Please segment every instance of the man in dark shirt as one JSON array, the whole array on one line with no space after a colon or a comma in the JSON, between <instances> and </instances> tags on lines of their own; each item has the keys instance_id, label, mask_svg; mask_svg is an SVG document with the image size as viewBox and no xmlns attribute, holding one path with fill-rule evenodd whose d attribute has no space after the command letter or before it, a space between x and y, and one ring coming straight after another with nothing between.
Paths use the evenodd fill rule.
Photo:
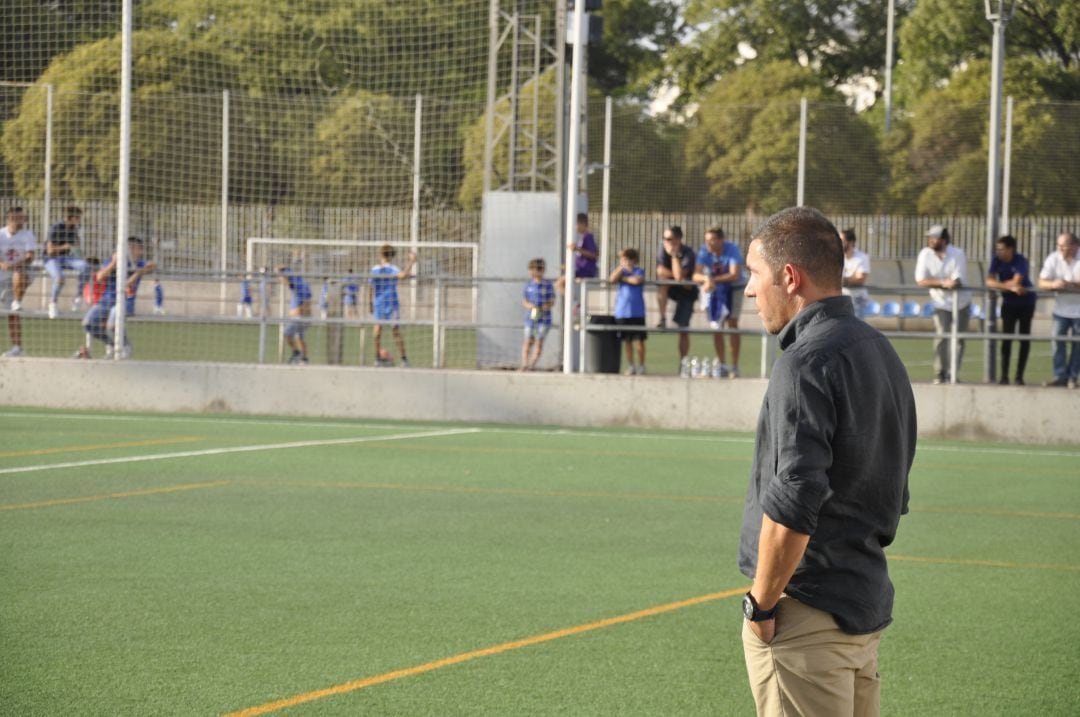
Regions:
<instances>
[{"instance_id":1,"label":"man in dark shirt","mask_svg":"<svg viewBox=\"0 0 1080 717\"><path fill-rule=\"evenodd\" d=\"M683 232L680 226L671 226L664 232L662 245L657 256L656 277L661 280L692 282L688 286L668 285L660 285L657 289L657 299L660 316L659 328L665 328L667 306L669 297L676 305L673 319L676 326L684 329L688 327L693 314L694 304L698 296L698 287L692 283L696 260L696 253L693 248L683 243ZM679 334L678 347L681 360L689 353L689 333L684 331Z\"/></svg>"},{"instance_id":2,"label":"man in dark shirt","mask_svg":"<svg viewBox=\"0 0 1080 717\"><path fill-rule=\"evenodd\" d=\"M1001 314L1005 334L1012 335L1018 328L1021 335L1030 335L1037 297L1031 280L1028 260L1017 251L1017 242L1014 236L1007 235L997 239L995 257L990 266L986 282L987 287L1001 290L1002 299ZM1019 355L1015 377L1015 385L1024 385L1024 375L1031 346L1030 341L1020 341ZM999 383L1005 385L1009 384L1009 371L1012 341L1003 339L1001 346L1001 371Z\"/></svg>"},{"instance_id":3,"label":"man in dark shirt","mask_svg":"<svg viewBox=\"0 0 1080 717\"><path fill-rule=\"evenodd\" d=\"M74 311L80 306L84 285L90 281L90 268L86 261L78 256L79 228L82 217L82 211L79 207L71 206L65 210L65 220L54 225L49 230L46 242L44 268L52 281L51 295L48 310L49 318L56 318L58 314L58 299L64 283L63 272L66 268L78 271L79 283L72 305Z\"/></svg>"},{"instance_id":4,"label":"man in dark shirt","mask_svg":"<svg viewBox=\"0 0 1080 717\"><path fill-rule=\"evenodd\" d=\"M739 548L739 568L754 582L744 601L743 644L751 686L760 715L877 715L880 696L876 651L882 631L891 621L893 592L883 549L893 541L901 514L908 510L908 474L915 454L916 416L910 381L896 352L880 333L855 316L850 298L840 295L844 253L835 228L818 210L792 207L769 218L757 232L746 257L751 277L744 294L754 299L766 330L778 336L783 353L775 365L761 410Z\"/></svg>"}]
</instances>

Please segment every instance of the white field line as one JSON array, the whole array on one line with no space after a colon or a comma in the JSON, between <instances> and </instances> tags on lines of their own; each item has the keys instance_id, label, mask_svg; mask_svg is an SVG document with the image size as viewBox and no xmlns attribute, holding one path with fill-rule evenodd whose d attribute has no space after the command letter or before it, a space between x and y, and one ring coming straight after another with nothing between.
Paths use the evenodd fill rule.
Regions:
<instances>
[{"instance_id":1,"label":"white field line","mask_svg":"<svg viewBox=\"0 0 1080 717\"><path fill-rule=\"evenodd\" d=\"M372 430L391 430L403 428L402 424L327 422L312 422L283 419L264 419L222 418L195 416L122 415L19 412L0 412L0 418L33 418L52 419L134 421L142 422L149 421L266 426L367 429ZM469 426L465 433L490 432L529 435L559 435L595 438L674 441L716 443L754 444L754 437L692 435L682 435L675 433L647 433L586 431L566 428L528 428L481 426ZM997 448L987 447L974 444L970 446L945 446L927 445L918 445L918 452L974 453L983 454L1080 458L1080 451ZM420 429L434 429L442 427L430 424L420 424L412 427Z\"/></svg>"},{"instance_id":2,"label":"white field line","mask_svg":"<svg viewBox=\"0 0 1080 717\"><path fill-rule=\"evenodd\" d=\"M468 428L447 430L335 439L312 440L270 444L261 444L189 451L131 456L0 469L0 474L10 474L104 465L230 454L326 446L345 445L373 442L409 440L474 433L480 429Z\"/></svg>"}]
</instances>

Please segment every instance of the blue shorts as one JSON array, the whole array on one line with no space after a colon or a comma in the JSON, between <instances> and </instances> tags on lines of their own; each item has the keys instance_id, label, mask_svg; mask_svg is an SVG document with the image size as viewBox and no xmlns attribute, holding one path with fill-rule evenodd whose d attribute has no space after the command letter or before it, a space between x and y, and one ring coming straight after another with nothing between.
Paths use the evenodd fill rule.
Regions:
<instances>
[{"instance_id":1,"label":"blue shorts","mask_svg":"<svg viewBox=\"0 0 1080 717\"><path fill-rule=\"evenodd\" d=\"M551 325L547 323L535 323L528 320L524 327L524 338L526 341L533 340L543 341L550 330Z\"/></svg>"},{"instance_id":2,"label":"blue shorts","mask_svg":"<svg viewBox=\"0 0 1080 717\"><path fill-rule=\"evenodd\" d=\"M730 291L713 291L710 296L707 311L707 315L710 323L719 323L727 319L731 315L732 305Z\"/></svg>"},{"instance_id":3,"label":"blue shorts","mask_svg":"<svg viewBox=\"0 0 1080 717\"><path fill-rule=\"evenodd\" d=\"M400 317L400 313L399 306L390 305L384 306L375 305L373 314L376 320L381 321L398 321Z\"/></svg>"},{"instance_id":4,"label":"blue shorts","mask_svg":"<svg viewBox=\"0 0 1080 717\"><path fill-rule=\"evenodd\" d=\"M284 325L283 333L285 337L298 337L303 341L307 326L307 324L303 321L295 318Z\"/></svg>"}]
</instances>

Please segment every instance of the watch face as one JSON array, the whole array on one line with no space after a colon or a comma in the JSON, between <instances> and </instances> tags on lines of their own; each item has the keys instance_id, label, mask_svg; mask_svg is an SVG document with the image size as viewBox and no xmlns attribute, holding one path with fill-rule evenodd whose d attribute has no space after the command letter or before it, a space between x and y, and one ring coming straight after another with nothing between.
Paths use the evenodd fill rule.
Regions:
<instances>
[{"instance_id":1,"label":"watch face","mask_svg":"<svg viewBox=\"0 0 1080 717\"><path fill-rule=\"evenodd\" d=\"M747 620L751 620L753 616L754 612L754 606L752 600L748 594L744 595L743 602L743 608L744 616Z\"/></svg>"}]
</instances>

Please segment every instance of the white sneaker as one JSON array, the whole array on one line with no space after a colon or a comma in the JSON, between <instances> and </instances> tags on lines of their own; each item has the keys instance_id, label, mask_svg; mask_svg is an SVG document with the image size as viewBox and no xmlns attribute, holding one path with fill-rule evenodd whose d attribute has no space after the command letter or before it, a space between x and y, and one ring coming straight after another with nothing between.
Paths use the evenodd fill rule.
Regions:
<instances>
[{"instance_id":1,"label":"white sneaker","mask_svg":"<svg viewBox=\"0 0 1080 717\"><path fill-rule=\"evenodd\" d=\"M57 318L58 314L57 302L49 302L48 307L48 318L53 319Z\"/></svg>"},{"instance_id":2,"label":"white sneaker","mask_svg":"<svg viewBox=\"0 0 1080 717\"><path fill-rule=\"evenodd\" d=\"M2 357L8 358L21 356L23 353L21 346L17 345L13 345L10 349L2 354Z\"/></svg>"},{"instance_id":3,"label":"white sneaker","mask_svg":"<svg viewBox=\"0 0 1080 717\"><path fill-rule=\"evenodd\" d=\"M127 344L123 346L118 356L119 360L125 360L130 359L133 355L133 347L131 344Z\"/></svg>"},{"instance_id":4,"label":"white sneaker","mask_svg":"<svg viewBox=\"0 0 1080 717\"><path fill-rule=\"evenodd\" d=\"M107 361L113 359L115 351L114 352L114 347L111 343L105 347L104 357Z\"/></svg>"},{"instance_id":5,"label":"white sneaker","mask_svg":"<svg viewBox=\"0 0 1080 717\"><path fill-rule=\"evenodd\" d=\"M644 364L637 366L636 371L637 375L646 375L646 368Z\"/></svg>"},{"instance_id":6,"label":"white sneaker","mask_svg":"<svg viewBox=\"0 0 1080 717\"><path fill-rule=\"evenodd\" d=\"M22 312L22 303L18 300L13 300L10 308L11 312Z\"/></svg>"}]
</instances>

